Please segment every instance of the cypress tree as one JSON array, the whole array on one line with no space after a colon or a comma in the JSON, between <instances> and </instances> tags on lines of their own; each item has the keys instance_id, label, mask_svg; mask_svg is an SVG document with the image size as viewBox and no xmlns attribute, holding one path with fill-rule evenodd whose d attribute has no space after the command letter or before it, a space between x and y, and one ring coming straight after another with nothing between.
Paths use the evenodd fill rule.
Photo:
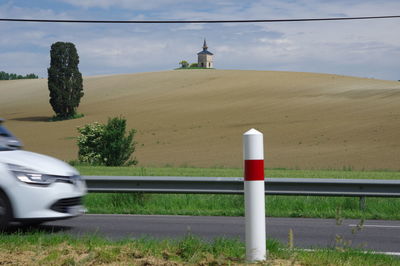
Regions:
<instances>
[{"instance_id":1,"label":"cypress tree","mask_svg":"<svg viewBox=\"0 0 400 266\"><path fill-rule=\"evenodd\" d=\"M57 42L52 44L50 54L50 68L48 68L48 86L50 93L50 99L49 101L58 118L71 118L76 114L76 110L79 105L81 97L84 95L83 90L83 83L82 76L78 69L79 59L77 51L73 43L65 42Z\"/></svg>"}]
</instances>

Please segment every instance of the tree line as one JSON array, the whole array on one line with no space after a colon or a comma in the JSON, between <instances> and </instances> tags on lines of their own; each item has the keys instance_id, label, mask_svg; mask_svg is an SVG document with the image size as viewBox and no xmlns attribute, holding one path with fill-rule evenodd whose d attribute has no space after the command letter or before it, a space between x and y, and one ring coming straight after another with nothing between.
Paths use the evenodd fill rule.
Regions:
<instances>
[{"instance_id":1,"label":"tree line","mask_svg":"<svg viewBox=\"0 0 400 266\"><path fill-rule=\"evenodd\" d=\"M26 74L25 76L16 74L14 73L9 73L2 71L0 71L0 80L10 80L27 79L38 79L38 75L33 74L35 73Z\"/></svg>"}]
</instances>

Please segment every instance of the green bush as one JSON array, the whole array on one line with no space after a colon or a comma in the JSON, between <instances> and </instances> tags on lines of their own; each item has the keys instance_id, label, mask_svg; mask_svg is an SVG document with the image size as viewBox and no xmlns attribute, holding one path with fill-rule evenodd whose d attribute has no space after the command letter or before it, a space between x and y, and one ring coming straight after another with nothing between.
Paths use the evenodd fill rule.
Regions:
<instances>
[{"instance_id":1,"label":"green bush","mask_svg":"<svg viewBox=\"0 0 400 266\"><path fill-rule=\"evenodd\" d=\"M187 61L183 60L178 63L181 65L181 68L188 68L189 67L189 63Z\"/></svg>"},{"instance_id":2,"label":"green bush","mask_svg":"<svg viewBox=\"0 0 400 266\"><path fill-rule=\"evenodd\" d=\"M102 137L102 147L101 151L102 157L104 161L106 166L113 166L130 165L138 163L134 160L130 160L130 156L135 150L135 143L133 139L136 130L133 129L129 131L126 137L126 119L120 118L113 118L109 119L107 125L105 125L104 131Z\"/></svg>"},{"instance_id":3,"label":"green bush","mask_svg":"<svg viewBox=\"0 0 400 266\"><path fill-rule=\"evenodd\" d=\"M80 162L87 163L93 165L103 165L103 161L101 155L99 151L102 145L102 138L104 131L105 126L96 122L90 124L86 124L84 127L78 128L80 134L78 137L77 142L79 150L78 153L78 159Z\"/></svg>"},{"instance_id":4,"label":"green bush","mask_svg":"<svg viewBox=\"0 0 400 266\"><path fill-rule=\"evenodd\" d=\"M79 150L78 153L78 160L83 163L94 165L119 166L130 165L134 165L138 162L134 159L130 159L135 149L136 142L133 140L136 130L132 129L126 135L126 119L114 117L109 119L107 124L101 124L96 122L91 124L88 124L78 129L79 134L77 142Z\"/></svg>"}]
</instances>

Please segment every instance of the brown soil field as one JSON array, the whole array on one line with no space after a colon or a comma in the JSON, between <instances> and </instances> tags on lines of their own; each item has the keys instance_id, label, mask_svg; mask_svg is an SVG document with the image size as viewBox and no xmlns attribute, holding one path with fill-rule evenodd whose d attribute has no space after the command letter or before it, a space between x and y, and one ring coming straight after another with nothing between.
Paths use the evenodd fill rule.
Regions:
<instances>
[{"instance_id":1,"label":"brown soil field","mask_svg":"<svg viewBox=\"0 0 400 266\"><path fill-rule=\"evenodd\" d=\"M78 111L84 114L84 118L55 122L47 122L54 114L50 106L46 79L32 80L0 81L0 117L7 119L6 126L25 143L25 149L54 156L67 161L77 158L76 138L79 133L76 128L95 121L105 123L109 117L122 116L128 119L128 127L137 129L136 139L138 143L135 156L139 161L139 166L155 166L242 167L242 134L251 128L256 128L264 134L266 164L267 168L334 169L350 168L357 169L400 169L400 82L324 74L266 71L219 70L177 70L160 72L88 77L84 78L84 94Z\"/></svg>"}]
</instances>

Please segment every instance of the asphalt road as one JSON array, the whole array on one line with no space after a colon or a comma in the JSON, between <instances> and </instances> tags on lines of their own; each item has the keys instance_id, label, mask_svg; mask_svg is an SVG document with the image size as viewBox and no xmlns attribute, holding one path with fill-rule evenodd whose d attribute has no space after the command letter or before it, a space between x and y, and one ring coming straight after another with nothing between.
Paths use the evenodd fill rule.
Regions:
<instances>
[{"instance_id":1,"label":"asphalt road","mask_svg":"<svg viewBox=\"0 0 400 266\"><path fill-rule=\"evenodd\" d=\"M84 215L73 219L50 222L41 225L41 229L54 233L63 232L75 235L85 235L93 233L113 239L134 238L145 236L150 236L156 238L182 238L189 232L204 239L212 239L216 237L223 237L238 238L244 240L245 222L244 217L215 217L193 216L125 215ZM299 248L321 248L342 245L337 239L338 235L347 242L351 242L351 247L384 252L400 252L400 221L366 220L361 231L353 232L360 220L343 220L341 225L337 225L335 219L280 218L266 218L266 225L267 238L274 238L283 243L287 243L289 229L293 229L294 239L294 245Z\"/></svg>"}]
</instances>

